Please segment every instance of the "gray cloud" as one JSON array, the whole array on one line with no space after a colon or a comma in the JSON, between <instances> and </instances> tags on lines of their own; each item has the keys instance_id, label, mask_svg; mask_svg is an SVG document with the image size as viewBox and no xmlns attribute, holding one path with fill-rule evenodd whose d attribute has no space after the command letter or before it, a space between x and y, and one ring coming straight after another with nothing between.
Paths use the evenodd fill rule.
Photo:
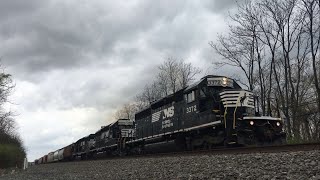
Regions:
<instances>
[{"instance_id":1,"label":"gray cloud","mask_svg":"<svg viewBox=\"0 0 320 180\"><path fill-rule=\"evenodd\" d=\"M22 70L31 72L42 71L58 68L67 68L80 66L85 64L92 63L98 59L110 60L113 55L117 53L115 48L122 42L135 41L158 22L165 17L165 19L172 19L178 12L179 2L174 6L170 6L166 8L169 3L164 1L157 4L148 1L132 5L109 3L96 3L85 5L79 5L75 9L75 4L59 2L46 4L42 4L41 8L34 6L20 6L11 11L20 13L12 13L10 19L1 24L0 33L1 31L0 39L5 41L1 48L5 63L9 65L19 65ZM12 3L11 6L13 6L20 3ZM133 48L131 52L137 50ZM128 52L130 57L130 51L126 51ZM129 57L126 61L130 61Z\"/></svg>"},{"instance_id":2,"label":"gray cloud","mask_svg":"<svg viewBox=\"0 0 320 180\"><path fill-rule=\"evenodd\" d=\"M11 1L5 1L1 2L0 11L0 18L1 22L6 21L4 20L10 19L21 16L24 16L28 14L32 14L32 12L40 8L44 3L44 1L40 0L34 0L26 2L17 0L13 0Z\"/></svg>"},{"instance_id":3,"label":"gray cloud","mask_svg":"<svg viewBox=\"0 0 320 180\"><path fill-rule=\"evenodd\" d=\"M222 1L216 0L212 1L208 1L207 3L207 7L212 11L215 13L220 13L227 14L229 10L230 11L232 10L236 7L237 3L237 0L224 0ZM238 2L242 2L240 1L242 0L238 1Z\"/></svg>"},{"instance_id":4,"label":"gray cloud","mask_svg":"<svg viewBox=\"0 0 320 180\"><path fill-rule=\"evenodd\" d=\"M0 53L2 63L8 73L12 74L17 85L16 90L12 98L17 105L16 110L21 115L17 118L23 136L30 153L29 157L32 159L63 146L89 133L94 133L100 126L110 122L113 113L117 107L133 99L147 83L152 81L157 71L156 66L169 57L187 60L207 72L208 67L215 58L213 50L209 47L208 42L215 39L217 33L225 30L226 26L224 20L226 12L236 4L232 1L185 1L179 0L151 1L147 0L135 1L112 1L54 0L46 1L38 0L23 2L16 0L1 3L0 12ZM41 126L40 137L34 131L34 125ZM71 129L72 133L64 133ZM75 139L68 139L64 137L72 137Z\"/></svg>"}]
</instances>

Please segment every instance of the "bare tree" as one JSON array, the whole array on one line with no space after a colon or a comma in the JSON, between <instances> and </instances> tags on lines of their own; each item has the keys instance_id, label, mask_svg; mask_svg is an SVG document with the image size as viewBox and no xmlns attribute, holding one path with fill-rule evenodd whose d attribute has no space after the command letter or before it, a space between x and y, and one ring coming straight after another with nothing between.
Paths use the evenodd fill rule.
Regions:
<instances>
[{"instance_id":1,"label":"bare tree","mask_svg":"<svg viewBox=\"0 0 320 180\"><path fill-rule=\"evenodd\" d=\"M157 90L153 89L153 91L159 91L160 97L166 96L170 94L170 86L172 86L172 82L169 82L170 80L167 74L165 73L167 72L160 71L157 76L155 81L152 83L157 85L153 86Z\"/></svg>"},{"instance_id":2,"label":"bare tree","mask_svg":"<svg viewBox=\"0 0 320 180\"><path fill-rule=\"evenodd\" d=\"M12 112L7 112L3 107L4 104L8 102L8 97L11 93L14 87L14 85L11 78L11 75L3 72L1 73L0 74L0 130L4 132L4 133L11 134L14 130L14 121L12 117Z\"/></svg>"},{"instance_id":3,"label":"bare tree","mask_svg":"<svg viewBox=\"0 0 320 180\"><path fill-rule=\"evenodd\" d=\"M144 89L141 93L136 96L136 100L138 104L139 109L140 109L150 104L150 103L170 94L174 93L179 90L186 87L193 81L195 76L201 72L200 68L194 67L191 63L187 63L182 60L177 60L174 58L169 58L158 66L159 71L154 81L150 84L146 85Z\"/></svg>"},{"instance_id":4,"label":"bare tree","mask_svg":"<svg viewBox=\"0 0 320 180\"><path fill-rule=\"evenodd\" d=\"M259 24L263 17L262 13L257 6L257 5L247 0L244 4L238 4L238 12L230 17L234 24L229 25L230 33L226 36L220 35L217 43L210 42L209 44L214 48L216 52L222 56L226 60L214 63L219 66L230 65L239 68L244 75L246 79L246 83L242 83L250 90L255 91L260 95L259 98L261 110L263 115L267 114L266 113L266 97L267 83L266 79L267 75L267 64L265 58L265 44L261 40L261 32Z\"/></svg>"},{"instance_id":5,"label":"bare tree","mask_svg":"<svg viewBox=\"0 0 320 180\"><path fill-rule=\"evenodd\" d=\"M138 108L137 104L135 103L127 103L125 104L119 109L115 112L114 117L115 120L122 119L127 119L134 120L135 118L135 113L137 112Z\"/></svg>"},{"instance_id":6,"label":"bare tree","mask_svg":"<svg viewBox=\"0 0 320 180\"><path fill-rule=\"evenodd\" d=\"M260 14L255 16L260 33L257 37L266 47L269 50L270 54L267 54L267 58L270 62L269 66L265 69L268 72L267 77L268 77L267 82L266 89L267 109L267 113L268 115L272 115L271 101L271 94L273 87L273 72L275 64L276 58L276 54L278 49L279 39L278 39L280 31L277 27L275 22L270 19L270 13L266 10L265 3L263 2L258 4L258 9L260 9Z\"/></svg>"},{"instance_id":7,"label":"bare tree","mask_svg":"<svg viewBox=\"0 0 320 180\"><path fill-rule=\"evenodd\" d=\"M194 79L196 75L201 73L201 70L199 68L195 67L190 63L186 63L181 60L178 64L179 72L179 86L180 88L184 88L188 86L190 82L192 82Z\"/></svg>"},{"instance_id":8,"label":"bare tree","mask_svg":"<svg viewBox=\"0 0 320 180\"><path fill-rule=\"evenodd\" d=\"M240 68L242 72L245 76L248 83L244 83L250 91L254 89L254 80L253 73L254 75L255 49L255 37L253 33L256 31L256 24L251 14L252 13L252 3L248 1L244 4L238 4L238 13L229 16L230 18L235 24L229 26L230 33L226 36L219 34L217 43L209 42L209 45L214 48L217 53L223 57L226 61L215 62L216 65L221 67L227 65L228 65Z\"/></svg>"},{"instance_id":9,"label":"bare tree","mask_svg":"<svg viewBox=\"0 0 320 180\"><path fill-rule=\"evenodd\" d=\"M2 131L4 133L9 134L13 134L15 129L15 122L13 118L10 116L12 116L11 114L13 113L9 112L4 112L4 110L1 111L5 113L3 113L1 114L0 121L0 131Z\"/></svg>"},{"instance_id":10,"label":"bare tree","mask_svg":"<svg viewBox=\"0 0 320 180\"><path fill-rule=\"evenodd\" d=\"M162 89L165 91L164 95L168 95L188 86L190 82L192 82L197 74L201 73L201 71L199 68L195 67L190 63L183 62L185 61L183 60L178 60L174 58L168 58L165 62L158 67L160 71L158 77L158 81L160 85L160 87L166 87Z\"/></svg>"},{"instance_id":11,"label":"bare tree","mask_svg":"<svg viewBox=\"0 0 320 180\"><path fill-rule=\"evenodd\" d=\"M316 100L319 109L319 83L317 79L319 76L319 52L318 52L320 41L320 10L319 0L260 0L256 1L247 1L238 5L238 12L230 17L233 22L229 27L230 31L229 35L220 35L217 43L210 42L210 45L223 57L225 61L218 62L217 65L230 65L239 68L243 73L247 80L247 88L256 92L259 96L260 106L263 115L270 115L274 112L278 115L284 114L287 132L288 136L297 140L304 139L309 139L319 132L316 131L318 122L310 121L310 119L316 119L320 115L307 115L314 110L314 106L307 108L304 104Z\"/></svg>"},{"instance_id":12,"label":"bare tree","mask_svg":"<svg viewBox=\"0 0 320 180\"><path fill-rule=\"evenodd\" d=\"M179 73L180 69L179 68L179 64L176 60L172 58L168 58L165 62L158 67L160 71L159 75L160 78L158 79L162 80L161 76L166 78L162 78L166 81L160 81L160 82L168 85L169 87L169 94L174 93L180 88L178 83L179 79ZM167 93L166 95L168 95Z\"/></svg>"},{"instance_id":13,"label":"bare tree","mask_svg":"<svg viewBox=\"0 0 320 180\"><path fill-rule=\"evenodd\" d=\"M11 77L12 76L3 72L0 75L0 143L1 147L0 156L0 168L14 167L15 166L21 167L24 158L26 154L25 149L23 146L23 143L16 131L15 123L12 112L8 111L3 107L8 101L8 97L12 91L14 87Z\"/></svg>"},{"instance_id":14,"label":"bare tree","mask_svg":"<svg viewBox=\"0 0 320 180\"><path fill-rule=\"evenodd\" d=\"M149 85L148 84L144 87L143 91L136 96L136 98L135 98L138 109L142 109L148 105L152 102L156 100L161 98L163 92L167 92L165 81L160 81L164 83L163 84L155 82Z\"/></svg>"},{"instance_id":15,"label":"bare tree","mask_svg":"<svg viewBox=\"0 0 320 180\"><path fill-rule=\"evenodd\" d=\"M319 83L320 75L319 71L320 71L319 51L320 39L320 0L302 0L302 7L306 14L306 18L304 22L304 26L306 29L306 33L309 40L310 52L310 56L312 67L312 71L313 83L314 87L309 89L314 89L316 96L313 96L309 99L315 100L316 103L311 103L311 107L308 107L309 111L318 113L311 113L309 117L310 117L310 123L307 118L304 122L306 127L308 124L312 132L311 135L314 138L320 139L320 87ZM317 104L317 108L315 108L314 104Z\"/></svg>"},{"instance_id":16,"label":"bare tree","mask_svg":"<svg viewBox=\"0 0 320 180\"><path fill-rule=\"evenodd\" d=\"M320 42L320 1L318 0L302 0L305 12L307 17L304 24L307 30L307 34L309 38L311 59L313 72L314 81L314 85L316 90L318 106L318 110L320 113L320 89L319 80L320 76L319 72L320 68L319 69L319 64L317 64L317 60L319 63L319 55L318 53Z\"/></svg>"}]
</instances>

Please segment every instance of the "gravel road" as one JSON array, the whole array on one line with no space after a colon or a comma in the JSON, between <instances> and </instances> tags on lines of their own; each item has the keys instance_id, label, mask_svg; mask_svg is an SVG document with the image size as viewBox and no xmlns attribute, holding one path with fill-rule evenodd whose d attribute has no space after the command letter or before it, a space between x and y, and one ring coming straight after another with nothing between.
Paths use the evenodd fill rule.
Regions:
<instances>
[{"instance_id":1,"label":"gravel road","mask_svg":"<svg viewBox=\"0 0 320 180\"><path fill-rule=\"evenodd\" d=\"M89 161L83 161L48 164L44 164L31 167L24 171L18 171L0 176L0 179L17 180L28 180L59 179L63 180L72 179L76 180L89 179L293 179L297 180L306 179L316 179L320 180L320 151L303 151L299 152L264 153L246 154L206 155L200 155L169 157L153 157L133 158L113 159Z\"/></svg>"}]
</instances>

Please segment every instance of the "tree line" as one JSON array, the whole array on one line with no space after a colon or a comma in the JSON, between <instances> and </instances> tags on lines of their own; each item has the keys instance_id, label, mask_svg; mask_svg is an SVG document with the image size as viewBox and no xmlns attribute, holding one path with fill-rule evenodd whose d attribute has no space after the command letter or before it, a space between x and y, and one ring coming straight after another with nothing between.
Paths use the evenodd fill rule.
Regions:
<instances>
[{"instance_id":1,"label":"tree line","mask_svg":"<svg viewBox=\"0 0 320 180\"><path fill-rule=\"evenodd\" d=\"M22 167L24 159L26 155L25 149L23 143L16 130L15 120L12 112L5 109L4 107L5 103L8 103L8 98L12 91L14 87L11 76L12 75L1 72L0 75L0 168L17 167Z\"/></svg>"},{"instance_id":2,"label":"tree line","mask_svg":"<svg viewBox=\"0 0 320 180\"><path fill-rule=\"evenodd\" d=\"M237 13L230 15L231 22L229 26L229 34L219 35L217 42L209 42L212 47L224 59L216 64L218 66L231 65L241 70L241 75L240 82L250 90L254 91L258 97L259 105L262 115L282 116L285 121L286 129L289 140L298 141L320 140L320 88L319 84L320 74L319 50L320 40L320 0L252 0L238 5L238 9Z\"/></svg>"}]
</instances>

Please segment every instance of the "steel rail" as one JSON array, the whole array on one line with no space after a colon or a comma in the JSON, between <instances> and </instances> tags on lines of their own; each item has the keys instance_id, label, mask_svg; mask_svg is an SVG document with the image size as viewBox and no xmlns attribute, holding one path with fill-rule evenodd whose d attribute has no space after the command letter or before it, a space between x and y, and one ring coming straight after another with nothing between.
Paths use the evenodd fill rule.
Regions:
<instances>
[{"instance_id":1,"label":"steel rail","mask_svg":"<svg viewBox=\"0 0 320 180\"><path fill-rule=\"evenodd\" d=\"M271 153L288 152L305 151L320 150L320 143L307 143L303 144L289 144L277 146L262 146L240 147L231 147L225 148L225 147L210 149L201 150L187 151L181 151L165 153L151 153L135 155L132 155L113 157L110 159L119 158L151 158L149 157L156 158L178 156L186 156L207 155L213 155L234 154L241 154L262 153ZM108 157L104 159L109 159Z\"/></svg>"}]
</instances>

